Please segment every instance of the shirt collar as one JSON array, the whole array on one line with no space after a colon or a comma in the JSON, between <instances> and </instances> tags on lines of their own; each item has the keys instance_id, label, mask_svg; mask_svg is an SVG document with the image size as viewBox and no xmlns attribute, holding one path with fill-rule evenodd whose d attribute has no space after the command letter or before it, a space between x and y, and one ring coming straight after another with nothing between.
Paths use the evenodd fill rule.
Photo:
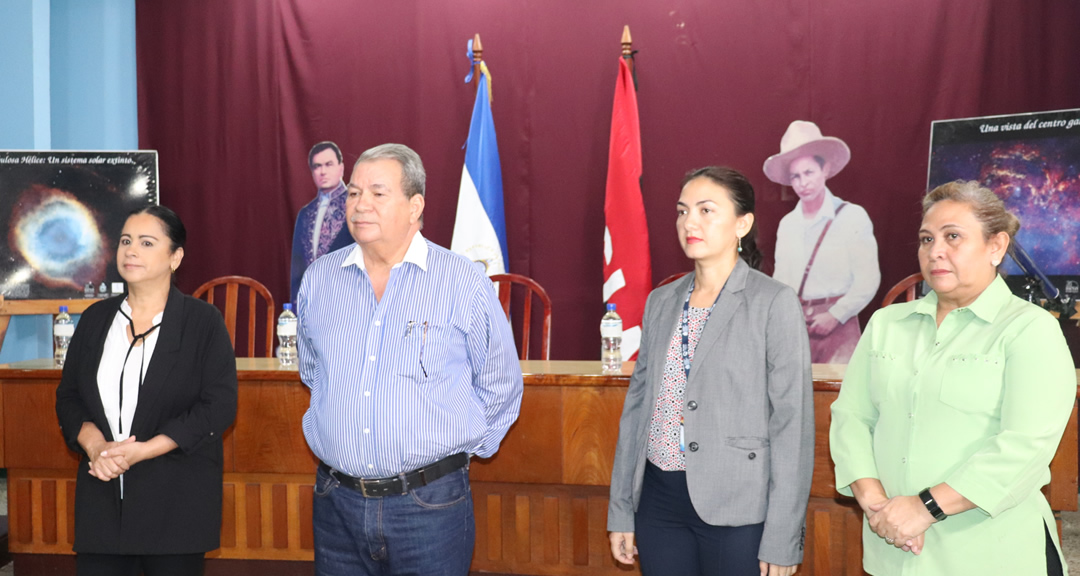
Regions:
<instances>
[{"instance_id":1,"label":"shirt collar","mask_svg":"<svg viewBox=\"0 0 1080 576\"><path fill-rule=\"evenodd\" d=\"M346 188L345 184L340 180L338 186L331 190L330 192L324 193L321 189L317 190L318 197L320 201L325 198L331 200L335 199L345 192Z\"/></svg>"},{"instance_id":2,"label":"shirt collar","mask_svg":"<svg viewBox=\"0 0 1080 576\"><path fill-rule=\"evenodd\" d=\"M833 220L836 216L835 203L836 198L826 186L822 205L808 224L823 219ZM796 207L797 213L801 214L803 201L801 198Z\"/></svg>"},{"instance_id":3,"label":"shirt collar","mask_svg":"<svg viewBox=\"0 0 1080 576\"><path fill-rule=\"evenodd\" d=\"M129 317L130 317L132 313L132 309L126 297L121 301L120 310ZM157 324L161 323L164 314L164 310L153 317L152 324ZM127 322L126 317L123 321Z\"/></svg>"},{"instance_id":4,"label":"shirt collar","mask_svg":"<svg viewBox=\"0 0 1080 576\"><path fill-rule=\"evenodd\" d=\"M1004 280L1000 275L995 275L995 279L991 283L976 299L968 308L977 316L988 323L992 323L1000 311L1006 306L1013 295Z\"/></svg>"},{"instance_id":5,"label":"shirt collar","mask_svg":"<svg viewBox=\"0 0 1080 576\"><path fill-rule=\"evenodd\" d=\"M984 291L977 297L975 301L966 308L987 323L992 323L1001 310L1006 306L1013 294L1002 277L998 275ZM920 313L935 317L937 312L938 298L936 292L931 291L927 296L919 300L914 310L915 313Z\"/></svg>"},{"instance_id":6,"label":"shirt collar","mask_svg":"<svg viewBox=\"0 0 1080 576\"><path fill-rule=\"evenodd\" d=\"M411 263L417 266L423 271L427 272L427 259L429 248L426 240L418 230L413 236L409 246L401 262L396 264L391 268L397 268L406 263ZM353 265L366 272L366 265L364 261L362 249L359 244L355 244L352 250L340 266L344 268Z\"/></svg>"}]
</instances>

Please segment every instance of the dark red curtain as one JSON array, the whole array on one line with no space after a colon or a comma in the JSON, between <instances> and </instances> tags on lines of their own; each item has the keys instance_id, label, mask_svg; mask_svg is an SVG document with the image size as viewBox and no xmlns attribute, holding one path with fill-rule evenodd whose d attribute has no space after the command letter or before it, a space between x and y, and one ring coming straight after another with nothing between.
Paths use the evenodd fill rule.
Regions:
<instances>
[{"instance_id":1,"label":"dark red curtain","mask_svg":"<svg viewBox=\"0 0 1080 576\"><path fill-rule=\"evenodd\" d=\"M449 246L474 88L464 85L466 40L479 31L494 81L494 112L502 160L511 271L534 277L554 299L553 358L596 359L601 302L604 188L611 105L622 24L630 24L637 60L644 165L643 190L649 221L654 282L690 267L676 241L674 206L682 173L705 164L727 164L745 172L757 188L759 234L770 272L776 225L797 201L792 191L769 182L760 169L792 119L811 120L851 145L853 161L829 186L837 195L865 206L874 222L883 275L881 293L916 269L915 234L919 220L918 201L926 186L930 122L939 119L1079 107L1080 3L1070 1L911 0L890 2L851 0L746 1L563 0L365 1L351 0L138 0L137 31L140 146L160 151L162 202L176 209L189 227L189 247L178 281L187 292L215 275L242 274L264 281L280 303L287 295L291 235L295 214L314 194L305 153L317 140L332 139L342 147L349 166L364 149L385 142L404 142L418 151L429 170L425 236Z\"/></svg>"}]
</instances>

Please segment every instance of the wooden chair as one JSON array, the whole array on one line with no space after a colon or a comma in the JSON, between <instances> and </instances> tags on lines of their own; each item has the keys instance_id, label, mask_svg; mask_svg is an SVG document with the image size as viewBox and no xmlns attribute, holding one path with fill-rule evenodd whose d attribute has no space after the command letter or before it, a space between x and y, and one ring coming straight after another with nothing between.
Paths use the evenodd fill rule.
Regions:
<instances>
[{"instance_id":1,"label":"wooden chair","mask_svg":"<svg viewBox=\"0 0 1080 576\"><path fill-rule=\"evenodd\" d=\"M681 272L672 275L664 279L656 285L656 289L660 287L673 282L679 279L690 272Z\"/></svg>"},{"instance_id":2,"label":"wooden chair","mask_svg":"<svg viewBox=\"0 0 1080 576\"><path fill-rule=\"evenodd\" d=\"M893 303L901 294L905 295L905 301L912 301L922 296L921 292L916 293L923 280L922 272L909 275L894 286L887 292L882 301L881 307L885 307Z\"/></svg>"},{"instance_id":3,"label":"wooden chair","mask_svg":"<svg viewBox=\"0 0 1080 576\"><path fill-rule=\"evenodd\" d=\"M265 346L261 357L273 357L274 349L273 345L276 309L274 300L268 289L261 283L251 278L243 276L223 276L206 282L193 293L194 297L203 299L211 304L215 304L215 293L223 286L225 299L223 311L225 323L229 333L231 342L235 348L239 291L240 286L247 286L247 357L256 357L255 344L257 340L264 340ZM257 312L257 302L261 298L265 303L265 322L262 328L261 337L257 338L256 328ZM236 354L240 356L238 349Z\"/></svg>"},{"instance_id":4,"label":"wooden chair","mask_svg":"<svg viewBox=\"0 0 1080 576\"><path fill-rule=\"evenodd\" d=\"M497 274L489 278L495 284L500 302L509 321L511 317L510 310L511 292L514 285L522 286L525 290L525 296L523 303L520 349L520 360L528 360L530 347L533 294L539 298L543 308L543 320L541 332L540 360L550 360L550 335L552 315L552 307L551 300L544 288L531 278L518 274Z\"/></svg>"}]
</instances>

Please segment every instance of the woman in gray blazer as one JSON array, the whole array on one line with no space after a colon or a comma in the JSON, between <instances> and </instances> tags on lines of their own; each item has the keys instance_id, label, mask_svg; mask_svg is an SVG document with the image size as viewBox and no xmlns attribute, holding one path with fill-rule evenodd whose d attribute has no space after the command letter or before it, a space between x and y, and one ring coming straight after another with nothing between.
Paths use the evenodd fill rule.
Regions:
<instances>
[{"instance_id":1,"label":"woman in gray blazer","mask_svg":"<svg viewBox=\"0 0 1080 576\"><path fill-rule=\"evenodd\" d=\"M754 188L742 174L729 168L707 167L686 174L678 204L677 234L686 255L694 261L694 272L651 293L644 313L642 342L624 405L612 476L608 517L612 553L619 562L631 565L637 552L643 575L748 575L789 576L801 561L805 517L813 466L814 433L809 343L800 304L793 290L754 269L761 259L754 242Z\"/></svg>"}]
</instances>

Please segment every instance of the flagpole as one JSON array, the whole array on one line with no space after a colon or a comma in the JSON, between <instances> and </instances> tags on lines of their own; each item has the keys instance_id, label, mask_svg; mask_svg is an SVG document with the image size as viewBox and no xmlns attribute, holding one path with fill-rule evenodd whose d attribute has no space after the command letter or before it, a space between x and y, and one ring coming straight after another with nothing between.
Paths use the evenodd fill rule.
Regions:
<instances>
[{"instance_id":1,"label":"flagpole","mask_svg":"<svg viewBox=\"0 0 1080 576\"><path fill-rule=\"evenodd\" d=\"M621 51L622 57L627 63L630 68L631 73L633 77L636 91L637 87L636 68L636 63L633 56L632 41L630 30L628 25L624 25L621 40Z\"/></svg>"},{"instance_id":2,"label":"flagpole","mask_svg":"<svg viewBox=\"0 0 1080 576\"><path fill-rule=\"evenodd\" d=\"M476 88L479 89L481 72L481 68L483 49L479 33L475 33L473 41L473 75Z\"/></svg>"}]
</instances>

